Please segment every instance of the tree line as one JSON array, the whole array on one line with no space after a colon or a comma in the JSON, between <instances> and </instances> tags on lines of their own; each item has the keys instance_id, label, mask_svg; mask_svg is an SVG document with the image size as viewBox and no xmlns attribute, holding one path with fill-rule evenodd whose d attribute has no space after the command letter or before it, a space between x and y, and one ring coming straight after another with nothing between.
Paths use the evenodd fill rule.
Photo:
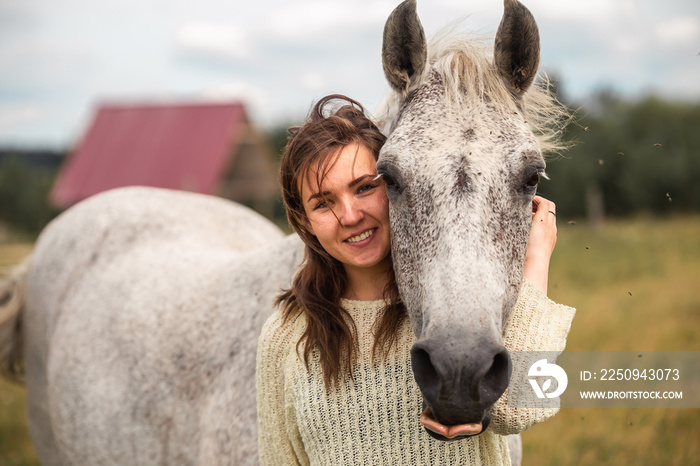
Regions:
<instances>
[{"instance_id":1,"label":"tree line","mask_svg":"<svg viewBox=\"0 0 700 466\"><path fill-rule=\"evenodd\" d=\"M50 204L48 197L60 165L64 157L64 152L45 150L7 149L0 151L0 222L11 226L25 234L36 235L53 218L60 212Z\"/></svg>"},{"instance_id":2,"label":"tree line","mask_svg":"<svg viewBox=\"0 0 700 466\"><path fill-rule=\"evenodd\" d=\"M675 102L652 96L636 101L624 100L610 93L600 93L592 99L567 128L565 139L573 145L569 150L549 160L547 170L550 180L540 183L540 193L558 203L558 211L569 217L604 215L619 217L644 213L659 214L700 212L700 102Z\"/></svg>"},{"instance_id":3,"label":"tree line","mask_svg":"<svg viewBox=\"0 0 700 466\"><path fill-rule=\"evenodd\" d=\"M594 218L604 216L627 216L643 213L658 214L700 212L700 102L671 101L652 96L639 100L626 100L608 92L600 92L577 111L577 117L566 127L565 138L572 146L565 153L549 157L547 171L550 179L541 181L539 193L555 201L561 218ZM0 150L0 221L32 234L37 233L59 212L48 203L48 196L64 154L48 151ZM268 130L268 139L278 161L287 138L286 128ZM283 209L277 208L276 213L283 218Z\"/></svg>"}]
</instances>

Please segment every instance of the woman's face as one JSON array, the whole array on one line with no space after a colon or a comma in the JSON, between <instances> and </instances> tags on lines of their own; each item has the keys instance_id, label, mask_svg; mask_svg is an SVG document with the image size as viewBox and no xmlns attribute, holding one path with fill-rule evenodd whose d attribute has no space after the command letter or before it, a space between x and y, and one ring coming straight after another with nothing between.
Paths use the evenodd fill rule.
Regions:
<instances>
[{"instance_id":1,"label":"woman's face","mask_svg":"<svg viewBox=\"0 0 700 466\"><path fill-rule=\"evenodd\" d=\"M343 264L348 272L352 269L385 268L389 260L390 239L388 201L384 184L381 179L377 179L376 162L370 150L361 145L351 144L342 149L335 163L325 176L320 187L317 184L317 167L312 168L307 176L303 177L301 187L301 197L307 219L306 226L310 233L316 237L324 249L333 257Z\"/></svg>"}]
</instances>

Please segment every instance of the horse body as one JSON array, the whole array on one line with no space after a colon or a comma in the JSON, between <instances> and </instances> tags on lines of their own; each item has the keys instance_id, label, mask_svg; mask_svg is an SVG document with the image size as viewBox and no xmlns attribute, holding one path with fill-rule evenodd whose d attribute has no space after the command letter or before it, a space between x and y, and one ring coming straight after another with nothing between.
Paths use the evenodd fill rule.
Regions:
<instances>
[{"instance_id":1,"label":"horse body","mask_svg":"<svg viewBox=\"0 0 700 466\"><path fill-rule=\"evenodd\" d=\"M257 454L254 375L257 335L272 310L272 298L289 283L303 252L297 236L285 238L272 223L244 208L215 198L148 188L127 188L96 196L66 212L43 232L36 245L27 282L27 300L23 316L26 342L26 384L28 392L30 430L42 464L256 464Z\"/></svg>"},{"instance_id":2,"label":"horse body","mask_svg":"<svg viewBox=\"0 0 700 466\"><path fill-rule=\"evenodd\" d=\"M41 234L25 278L26 300L21 317L23 331L30 434L43 464L257 464L257 437L254 378L257 337L278 292L289 285L304 252L297 236L285 237L274 225L248 210L217 198L146 188L126 188L96 196L65 212ZM483 50L464 40L447 41L429 53L413 0L404 1L391 15L385 29L383 57L385 72L394 92L383 126L390 134L376 165L387 181L392 233L392 254L399 288L418 340L412 351L414 375L433 417L446 424L481 423L487 428L490 407L508 385L510 361L501 339L502 326L518 292L537 176L545 169L541 152L532 127L557 113L530 87L539 58L537 31L530 13L515 0L505 0L506 10L497 36L494 59L485 58ZM0 324L0 355L5 327Z\"/></svg>"}]
</instances>

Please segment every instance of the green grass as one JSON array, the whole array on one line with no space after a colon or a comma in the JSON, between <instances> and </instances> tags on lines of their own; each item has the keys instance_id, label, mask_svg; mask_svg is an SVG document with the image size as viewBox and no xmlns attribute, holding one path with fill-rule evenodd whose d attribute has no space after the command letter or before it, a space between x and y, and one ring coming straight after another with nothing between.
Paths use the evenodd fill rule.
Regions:
<instances>
[{"instance_id":1,"label":"green grass","mask_svg":"<svg viewBox=\"0 0 700 466\"><path fill-rule=\"evenodd\" d=\"M700 351L700 309L700 217L655 219L649 218L608 222L600 233L595 233L585 224L559 226L558 243L550 270L550 296L556 301L574 306L577 310L568 341L567 350L614 351L631 350ZM524 465L679 465L698 464L700 456L700 409L562 409L554 418L523 433Z\"/></svg>"},{"instance_id":2,"label":"green grass","mask_svg":"<svg viewBox=\"0 0 700 466\"><path fill-rule=\"evenodd\" d=\"M568 350L671 350L700 351L700 341L697 337L700 330L700 216L661 219L649 218L609 221L601 232L595 233L583 222L572 226L560 219L558 243L550 270L550 295L554 300L576 307L577 311L567 345ZM680 465L697 464L700 456L700 409L562 409L553 419L538 425L523 434L524 465ZM28 438L24 410L24 389L0 380L0 466L37 464ZM29 247L0 241L0 265L8 265L29 251Z\"/></svg>"}]
</instances>

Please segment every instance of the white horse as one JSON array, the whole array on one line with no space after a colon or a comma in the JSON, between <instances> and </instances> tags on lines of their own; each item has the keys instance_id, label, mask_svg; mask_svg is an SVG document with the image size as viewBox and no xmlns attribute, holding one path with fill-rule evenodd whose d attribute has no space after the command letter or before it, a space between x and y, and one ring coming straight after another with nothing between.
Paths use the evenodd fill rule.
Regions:
<instances>
[{"instance_id":1,"label":"white horse","mask_svg":"<svg viewBox=\"0 0 700 466\"><path fill-rule=\"evenodd\" d=\"M42 464L257 464L257 444L254 376L257 335L272 310L273 297L288 285L304 254L297 236L286 237L268 221L241 206L213 197L148 188L125 188L94 196L62 214L43 231L29 260L0 296L0 361L5 369L26 381L30 435ZM515 0L505 0L505 12L496 38L494 59L478 44L446 36L429 51L412 0L398 6L384 27L383 66L393 90L383 127L391 134L379 157L378 170L387 178L392 226L392 253L400 290L419 341L412 352L417 381L434 412L459 424L487 415L493 400L479 404L448 374L463 371L475 377L469 384L479 383L486 369L496 399L508 383L508 358L499 333L517 294L531 216L530 203L544 165L540 147L550 144L546 123L560 115L550 95L532 84L540 58L537 28L529 12ZM461 408L449 413L431 395L430 378L455 391L450 403ZM464 362L464 353L471 354L469 367L449 367Z\"/></svg>"}]
</instances>

